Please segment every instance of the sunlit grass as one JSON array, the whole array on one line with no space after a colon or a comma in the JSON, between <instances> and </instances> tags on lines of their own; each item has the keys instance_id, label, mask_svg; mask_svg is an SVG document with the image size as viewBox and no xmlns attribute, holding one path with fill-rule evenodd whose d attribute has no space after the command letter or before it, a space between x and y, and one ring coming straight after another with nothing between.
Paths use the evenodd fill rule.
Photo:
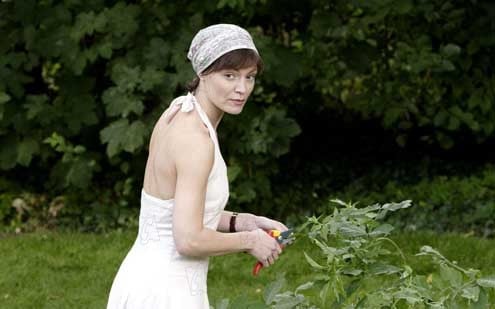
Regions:
<instances>
[{"instance_id":1,"label":"sunlit grass","mask_svg":"<svg viewBox=\"0 0 495 309\"><path fill-rule=\"evenodd\" d=\"M107 234L91 234L47 232L14 236L0 237L0 308L104 308L112 281L122 260L132 245L135 237L135 230L123 233L115 232ZM265 286L276 278L278 273L285 272L289 287L293 288L311 279L312 273L303 256L303 250L311 254L314 248L307 240L299 239L282 254L276 265L262 270L258 277L252 277L251 271L255 261L249 254L237 254L211 258L208 282L208 292L212 305L224 298L233 299L243 295L250 299L261 300ZM442 235L426 233L403 233L393 237L406 254L409 263L417 272L428 272L430 267L427 259L413 256L422 245L430 245L438 249L451 260L455 260L463 267L481 269L484 274L495 274L495 240L489 240L450 234Z\"/></svg>"}]
</instances>

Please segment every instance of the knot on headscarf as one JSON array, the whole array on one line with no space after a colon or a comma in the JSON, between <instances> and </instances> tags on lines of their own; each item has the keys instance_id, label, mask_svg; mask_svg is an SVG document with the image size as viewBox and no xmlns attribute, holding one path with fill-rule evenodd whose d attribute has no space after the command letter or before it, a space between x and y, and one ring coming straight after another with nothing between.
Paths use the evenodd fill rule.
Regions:
<instances>
[{"instance_id":1,"label":"knot on headscarf","mask_svg":"<svg viewBox=\"0 0 495 309\"><path fill-rule=\"evenodd\" d=\"M250 49L258 53L250 34L244 29L236 25L230 24L217 24L204 28L198 32L193 39L187 55L188 58L191 62L194 70L198 75L211 65L216 60L223 55L231 51L238 49Z\"/></svg>"}]
</instances>

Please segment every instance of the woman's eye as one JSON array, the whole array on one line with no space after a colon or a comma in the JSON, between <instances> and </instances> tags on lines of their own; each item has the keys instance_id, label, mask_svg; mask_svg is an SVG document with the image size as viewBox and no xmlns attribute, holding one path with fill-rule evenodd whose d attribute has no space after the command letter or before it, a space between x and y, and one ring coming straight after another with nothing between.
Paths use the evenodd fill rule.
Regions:
<instances>
[{"instance_id":1,"label":"woman's eye","mask_svg":"<svg viewBox=\"0 0 495 309\"><path fill-rule=\"evenodd\" d=\"M256 77L257 76L252 75L254 76L248 76L248 79L252 81L255 81Z\"/></svg>"},{"instance_id":2,"label":"woman's eye","mask_svg":"<svg viewBox=\"0 0 495 309\"><path fill-rule=\"evenodd\" d=\"M226 75L225 73L225 77L228 79L234 79L235 75L234 77L234 74L227 73Z\"/></svg>"}]
</instances>

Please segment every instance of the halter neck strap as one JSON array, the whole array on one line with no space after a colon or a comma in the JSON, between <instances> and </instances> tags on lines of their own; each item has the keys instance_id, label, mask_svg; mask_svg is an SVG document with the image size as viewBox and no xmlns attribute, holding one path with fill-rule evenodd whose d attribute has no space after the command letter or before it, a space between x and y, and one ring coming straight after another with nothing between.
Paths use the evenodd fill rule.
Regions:
<instances>
[{"instance_id":1,"label":"halter neck strap","mask_svg":"<svg viewBox=\"0 0 495 309\"><path fill-rule=\"evenodd\" d=\"M208 129L211 137L216 145L218 145L218 142L216 132L207 115L202 108L192 93L188 92L187 96L181 96L174 99L171 103L165 114L165 119L168 124L180 109L181 112L190 113L195 107L201 119Z\"/></svg>"}]
</instances>

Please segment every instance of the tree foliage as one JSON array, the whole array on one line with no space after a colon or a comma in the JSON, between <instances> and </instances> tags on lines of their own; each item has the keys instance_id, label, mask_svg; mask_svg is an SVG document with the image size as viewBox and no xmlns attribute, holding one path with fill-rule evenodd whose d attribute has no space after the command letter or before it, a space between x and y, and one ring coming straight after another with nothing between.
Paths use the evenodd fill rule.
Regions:
<instances>
[{"instance_id":1,"label":"tree foliage","mask_svg":"<svg viewBox=\"0 0 495 309\"><path fill-rule=\"evenodd\" d=\"M407 142L416 139L448 148L463 141L458 137L467 134L481 142L491 137L494 131L495 104L494 52L495 40L495 5L489 1L408 0L392 1L298 1L234 0L173 2L156 0L124 1L91 0L43 1L4 1L0 5L0 169L14 176L16 172L27 168L32 175L29 185L43 184L43 189L55 190L103 188L117 192L124 183L134 183L137 194L146 158L147 143L153 125L173 97L184 93L184 84L194 76L185 56L192 37L201 27L218 22L235 23L246 27L253 35L267 67L243 116L226 118L220 128L222 150L229 166L233 202L238 205L257 203L258 210L285 204L273 184L273 178L291 167L281 165L279 159L291 150L291 141L300 134L306 138L298 123L305 115L294 113L302 106L316 114L323 111L354 119L358 128L363 118L381 122L384 131L393 132L399 144L407 147ZM15 182L25 184L25 179L10 179Z\"/></svg>"}]
</instances>

